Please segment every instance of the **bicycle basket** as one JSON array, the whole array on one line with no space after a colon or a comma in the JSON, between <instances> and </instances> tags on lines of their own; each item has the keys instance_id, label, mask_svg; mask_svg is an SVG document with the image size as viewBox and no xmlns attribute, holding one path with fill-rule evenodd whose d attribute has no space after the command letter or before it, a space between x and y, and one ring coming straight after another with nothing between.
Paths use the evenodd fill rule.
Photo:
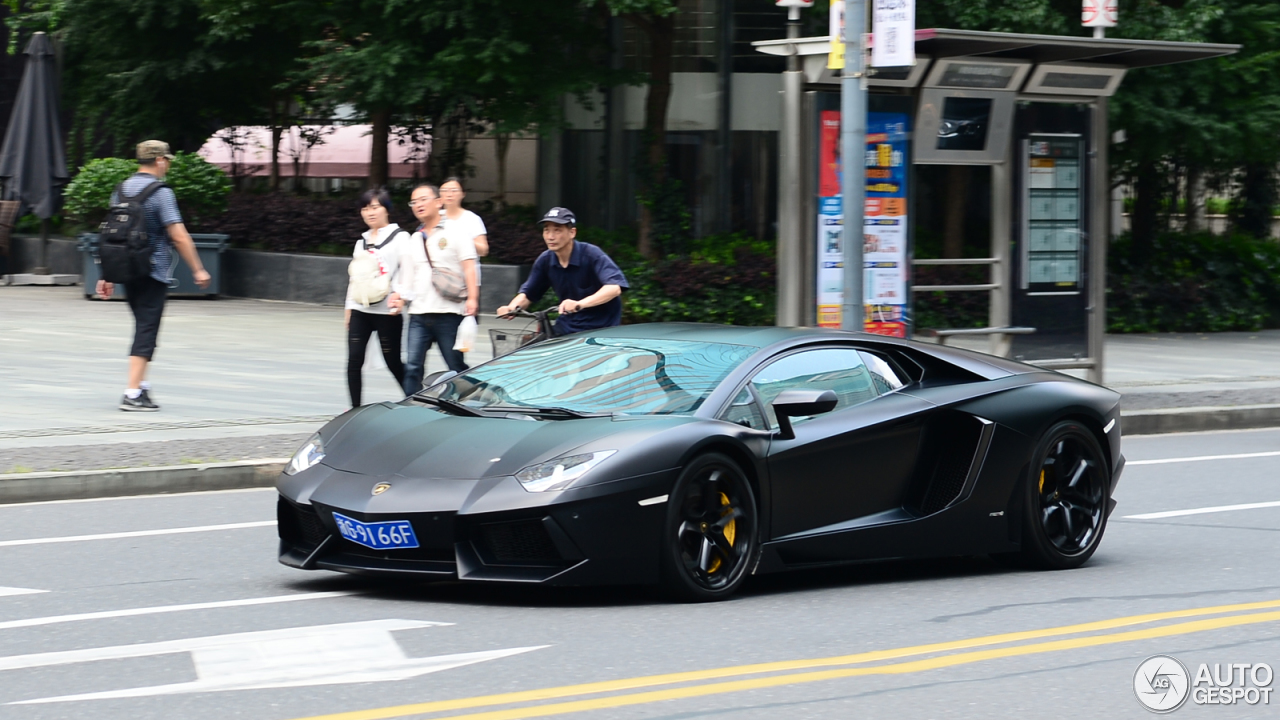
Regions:
<instances>
[{"instance_id":1,"label":"bicycle basket","mask_svg":"<svg viewBox=\"0 0 1280 720\"><path fill-rule=\"evenodd\" d=\"M494 358L510 353L523 346L534 342L539 334L536 330L529 328L515 331L496 329L489 330Z\"/></svg>"}]
</instances>

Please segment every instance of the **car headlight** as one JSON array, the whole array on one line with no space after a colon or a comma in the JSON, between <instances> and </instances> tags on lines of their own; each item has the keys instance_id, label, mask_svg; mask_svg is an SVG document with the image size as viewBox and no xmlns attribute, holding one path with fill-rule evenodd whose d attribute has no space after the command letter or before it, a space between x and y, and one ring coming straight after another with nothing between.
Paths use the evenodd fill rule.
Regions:
<instances>
[{"instance_id":1,"label":"car headlight","mask_svg":"<svg viewBox=\"0 0 1280 720\"><path fill-rule=\"evenodd\" d=\"M617 452L616 449L563 457L519 470L515 476L526 490L532 492L544 492L564 489L604 460Z\"/></svg>"},{"instance_id":2,"label":"car headlight","mask_svg":"<svg viewBox=\"0 0 1280 720\"><path fill-rule=\"evenodd\" d=\"M285 475L293 475L312 467L320 462L325 456L322 439L318 433L310 438L297 450L284 470Z\"/></svg>"}]
</instances>

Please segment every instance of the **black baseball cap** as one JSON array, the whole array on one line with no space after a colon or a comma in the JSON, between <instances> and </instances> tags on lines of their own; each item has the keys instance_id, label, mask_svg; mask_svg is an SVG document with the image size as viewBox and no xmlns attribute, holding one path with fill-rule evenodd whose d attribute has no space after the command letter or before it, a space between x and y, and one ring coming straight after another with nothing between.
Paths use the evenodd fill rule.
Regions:
<instances>
[{"instance_id":1,"label":"black baseball cap","mask_svg":"<svg viewBox=\"0 0 1280 720\"><path fill-rule=\"evenodd\" d=\"M550 222L565 225L576 225L576 215L570 210L563 207L552 207L539 222L539 224Z\"/></svg>"}]
</instances>

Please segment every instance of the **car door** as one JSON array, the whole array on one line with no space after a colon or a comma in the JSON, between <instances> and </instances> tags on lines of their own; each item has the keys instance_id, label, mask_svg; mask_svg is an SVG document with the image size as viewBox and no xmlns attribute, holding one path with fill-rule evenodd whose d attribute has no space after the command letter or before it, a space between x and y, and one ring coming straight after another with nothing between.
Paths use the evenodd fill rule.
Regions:
<instances>
[{"instance_id":1,"label":"car door","mask_svg":"<svg viewBox=\"0 0 1280 720\"><path fill-rule=\"evenodd\" d=\"M851 347L808 348L782 357L759 370L748 384L759 400L767 429L777 430L778 424L769 403L781 392L791 389L830 389L837 395L838 405L832 412L807 418L793 418L795 438L785 440L775 434L769 443L768 464L770 474L772 539L839 530L857 520L900 508L915 469L921 436L922 416L934 406L925 401L895 391L904 382L880 356Z\"/></svg>"}]
</instances>

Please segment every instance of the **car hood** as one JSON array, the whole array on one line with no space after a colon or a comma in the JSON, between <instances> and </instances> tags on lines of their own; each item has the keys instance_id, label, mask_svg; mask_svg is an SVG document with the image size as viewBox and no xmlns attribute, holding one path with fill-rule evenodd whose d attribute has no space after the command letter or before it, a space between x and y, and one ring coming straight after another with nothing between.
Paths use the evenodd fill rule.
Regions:
<instances>
[{"instance_id":1,"label":"car hood","mask_svg":"<svg viewBox=\"0 0 1280 720\"><path fill-rule=\"evenodd\" d=\"M649 434L660 426L683 424L689 418L638 418L632 419L592 418L541 421L528 419L463 417L450 415L423 405L370 405L346 421L331 438L326 438L324 465L347 472L368 475L450 479L472 479L513 474L526 466L549 460L612 435L639 432ZM590 449L622 449L635 438L619 438L615 446Z\"/></svg>"}]
</instances>

